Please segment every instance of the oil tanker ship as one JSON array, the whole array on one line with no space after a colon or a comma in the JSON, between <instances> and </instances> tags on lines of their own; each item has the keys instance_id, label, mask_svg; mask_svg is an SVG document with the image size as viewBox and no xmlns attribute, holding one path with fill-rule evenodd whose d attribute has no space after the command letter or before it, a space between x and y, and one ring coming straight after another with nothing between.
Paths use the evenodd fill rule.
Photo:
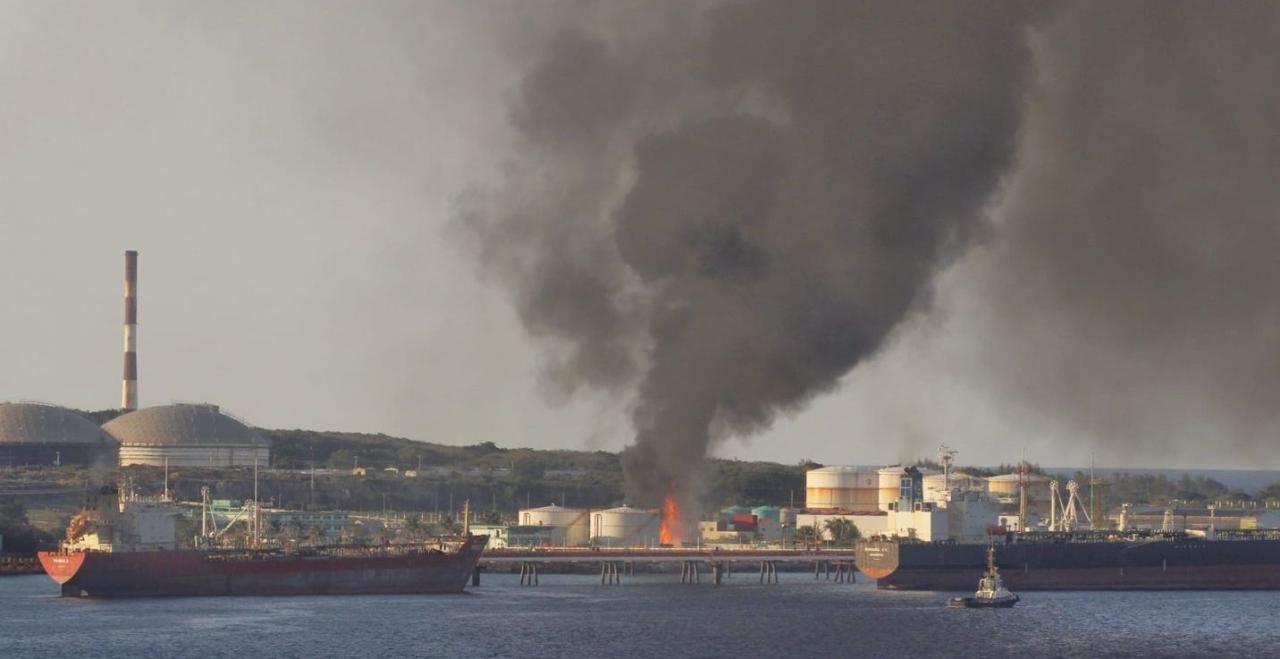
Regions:
<instances>
[{"instance_id":1,"label":"oil tanker ship","mask_svg":"<svg viewBox=\"0 0 1280 659\"><path fill-rule=\"evenodd\" d=\"M1010 590L1280 590L1280 534L1261 532L1220 533L1207 536L1175 532L1075 532L1047 533L995 536L1004 540L995 544L997 565ZM872 539L858 543L855 560L860 572L876 581L878 588L901 590L963 590L971 588L973 575L982 570L988 543L922 542L903 539Z\"/></svg>"},{"instance_id":2,"label":"oil tanker ship","mask_svg":"<svg viewBox=\"0 0 1280 659\"><path fill-rule=\"evenodd\" d=\"M177 548L175 518L181 512L170 501L148 502L118 500L116 488L104 487L91 500L85 511L73 518L61 551L38 553L46 573L60 585L63 597L214 596L462 593L489 538L467 534L460 541L359 547L329 546L285 548Z\"/></svg>"}]
</instances>

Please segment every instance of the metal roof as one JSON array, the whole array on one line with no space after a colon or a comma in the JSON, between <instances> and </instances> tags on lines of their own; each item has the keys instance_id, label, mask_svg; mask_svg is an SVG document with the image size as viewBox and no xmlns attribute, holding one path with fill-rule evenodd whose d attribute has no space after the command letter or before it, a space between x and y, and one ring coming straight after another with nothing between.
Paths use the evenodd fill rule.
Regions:
<instances>
[{"instance_id":1,"label":"metal roof","mask_svg":"<svg viewBox=\"0 0 1280 659\"><path fill-rule=\"evenodd\" d=\"M263 436L245 424L220 410L217 405L177 403L168 405L146 408L120 416L104 425L102 429L125 445L184 446L265 446L269 443Z\"/></svg>"},{"instance_id":2,"label":"metal roof","mask_svg":"<svg viewBox=\"0 0 1280 659\"><path fill-rule=\"evenodd\" d=\"M17 403L0 403L0 443L93 444L115 444L112 439L90 420L74 410L46 404L25 402Z\"/></svg>"}]
</instances>

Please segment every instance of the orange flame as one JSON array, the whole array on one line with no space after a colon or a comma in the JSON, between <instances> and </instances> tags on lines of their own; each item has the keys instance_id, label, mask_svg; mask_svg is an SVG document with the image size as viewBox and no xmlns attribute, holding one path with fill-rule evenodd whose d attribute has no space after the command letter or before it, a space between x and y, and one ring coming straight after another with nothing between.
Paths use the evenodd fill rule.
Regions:
<instances>
[{"instance_id":1,"label":"orange flame","mask_svg":"<svg viewBox=\"0 0 1280 659\"><path fill-rule=\"evenodd\" d=\"M680 507L674 495L668 494L664 500L662 507L662 517L660 529L660 543L664 545L680 546L683 540L684 530Z\"/></svg>"}]
</instances>

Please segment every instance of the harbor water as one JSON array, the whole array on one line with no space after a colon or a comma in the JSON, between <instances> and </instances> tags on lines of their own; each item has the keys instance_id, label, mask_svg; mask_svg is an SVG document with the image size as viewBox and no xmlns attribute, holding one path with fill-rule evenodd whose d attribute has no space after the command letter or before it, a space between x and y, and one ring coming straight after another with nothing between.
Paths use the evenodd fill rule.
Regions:
<instances>
[{"instance_id":1,"label":"harbor water","mask_svg":"<svg viewBox=\"0 0 1280 659\"><path fill-rule=\"evenodd\" d=\"M542 574L539 587L520 587L518 575L484 574L482 585L463 595L79 600L58 598L56 586L44 576L0 578L0 657L353 657L843 657L925 657L1274 656L1280 647L1280 626L1275 625L1276 592L1027 592L1018 606L1003 611L946 608L951 593L884 592L864 582L853 585L814 580L812 574L784 573L778 585L761 585L755 573L736 573L721 586L680 584L678 575L625 576L621 586L601 586L597 576Z\"/></svg>"}]
</instances>

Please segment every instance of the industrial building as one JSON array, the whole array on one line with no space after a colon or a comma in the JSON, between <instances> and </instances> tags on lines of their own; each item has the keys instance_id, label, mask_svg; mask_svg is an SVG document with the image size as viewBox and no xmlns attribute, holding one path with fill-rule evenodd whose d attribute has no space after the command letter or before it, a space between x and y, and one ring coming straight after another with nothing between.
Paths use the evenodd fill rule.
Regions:
<instances>
[{"instance_id":1,"label":"industrial building","mask_svg":"<svg viewBox=\"0 0 1280 659\"><path fill-rule=\"evenodd\" d=\"M882 468L834 466L811 470L806 473L806 509L796 515L795 527L815 527L829 540L825 527L831 519L844 519L852 522L863 536L883 535L915 538L926 541L948 539L979 541L986 537L988 529L998 523L999 503L989 495L987 479L963 473L951 473L896 465ZM1001 478L995 485L1004 489L1005 482Z\"/></svg>"},{"instance_id":2,"label":"industrial building","mask_svg":"<svg viewBox=\"0 0 1280 659\"><path fill-rule=\"evenodd\" d=\"M806 471L806 509L811 512L820 511L828 515L871 515L888 511L893 503L900 499L901 478L906 468L900 464L881 468L849 466L830 466ZM948 500L955 492L987 492L986 479L960 472L945 473L923 468L915 468L922 477L922 500L938 502Z\"/></svg>"},{"instance_id":3,"label":"industrial building","mask_svg":"<svg viewBox=\"0 0 1280 659\"><path fill-rule=\"evenodd\" d=\"M117 443L97 425L76 411L66 408L41 403L22 402L18 403L0 403L0 466L46 465L63 464L91 465L98 463L111 464L115 459Z\"/></svg>"},{"instance_id":4,"label":"industrial building","mask_svg":"<svg viewBox=\"0 0 1280 659\"><path fill-rule=\"evenodd\" d=\"M722 509L713 519L700 521L698 527L700 542L705 545L740 545L758 542L776 542L783 538L782 520L787 517L781 508L774 506L759 506L752 508L741 506L732 506Z\"/></svg>"},{"instance_id":5,"label":"industrial building","mask_svg":"<svg viewBox=\"0 0 1280 659\"><path fill-rule=\"evenodd\" d=\"M852 522L862 537L887 534L888 514L883 512L862 513L802 512L796 515L795 528L811 527L817 530L822 538L829 541L835 539L827 528L827 522L834 519L844 519Z\"/></svg>"},{"instance_id":6,"label":"industrial building","mask_svg":"<svg viewBox=\"0 0 1280 659\"><path fill-rule=\"evenodd\" d=\"M219 406L204 404L172 404L146 408L120 416L104 425L103 429L120 443L119 462L121 466L132 465L210 467L268 466L270 442L246 424L220 410Z\"/></svg>"},{"instance_id":7,"label":"industrial building","mask_svg":"<svg viewBox=\"0 0 1280 659\"><path fill-rule=\"evenodd\" d=\"M501 524L479 525L473 523L470 527L471 532L478 535L489 535L488 547L492 549L546 547L556 547L573 546L566 542L564 527L540 525L515 525Z\"/></svg>"}]
</instances>

